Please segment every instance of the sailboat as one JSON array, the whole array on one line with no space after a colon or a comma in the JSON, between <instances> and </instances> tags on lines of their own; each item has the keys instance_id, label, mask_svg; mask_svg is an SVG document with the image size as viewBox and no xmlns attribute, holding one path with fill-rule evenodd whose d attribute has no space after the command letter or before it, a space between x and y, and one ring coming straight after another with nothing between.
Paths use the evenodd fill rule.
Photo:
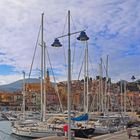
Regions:
<instances>
[{"instance_id":1,"label":"sailboat","mask_svg":"<svg viewBox=\"0 0 140 140\"><path fill-rule=\"evenodd\" d=\"M77 117L73 118L72 117L72 121L74 121L74 125L71 126L71 130L74 131L75 137L88 138L93 136L94 134L95 129L93 123L89 124L88 123L89 117L87 113L85 114L83 114Z\"/></svg>"},{"instance_id":2,"label":"sailboat","mask_svg":"<svg viewBox=\"0 0 140 140\"><path fill-rule=\"evenodd\" d=\"M23 116L22 120L12 123L11 130L12 128L12 133L17 135L20 136L35 138L45 137L58 135L59 134L61 133L61 130L53 130L53 128L50 128L50 124L49 126L48 124L45 117L46 117L46 96L45 79L45 72L46 74L45 66L46 68L45 61L45 50L46 46L43 39L43 21L44 13L42 13L41 26L41 59L41 86L40 84L41 90L41 116L40 121L26 120L25 117L25 88L23 88ZM25 76L24 77L25 79Z\"/></svg>"}]
</instances>

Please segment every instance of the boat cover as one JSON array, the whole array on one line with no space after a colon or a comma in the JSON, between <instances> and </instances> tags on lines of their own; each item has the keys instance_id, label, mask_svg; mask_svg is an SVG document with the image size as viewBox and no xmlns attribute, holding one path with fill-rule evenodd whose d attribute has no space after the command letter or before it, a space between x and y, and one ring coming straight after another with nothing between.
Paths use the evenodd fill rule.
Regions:
<instances>
[{"instance_id":1,"label":"boat cover","mask_svg":"<svg viewBox=\"0 0 140 140\"><path fill-rule=\"evenodd\" d=\"M80 116L72 118L71 120L76 121L87 121L88 119L88 114L86 113L87 114L83 114Z\"/></svg>"}]
</instances>

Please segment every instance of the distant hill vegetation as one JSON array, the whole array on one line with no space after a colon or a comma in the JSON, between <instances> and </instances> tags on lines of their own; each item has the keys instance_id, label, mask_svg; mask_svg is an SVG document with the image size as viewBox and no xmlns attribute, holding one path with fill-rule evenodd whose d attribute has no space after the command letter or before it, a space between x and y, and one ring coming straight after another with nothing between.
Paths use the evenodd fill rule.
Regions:
<instances>
[{"instance_id":1,"label":"distant hill vegetation","mask_svg":"<svg viewBox=\"0 0 140 140\"><path fill-rule=\"evenodd\" d=\"M5 85L0 85L0 91L9 92L13 92L17 91L22 90L23 82L23 80L18 80L18 81ZM29 79L25 79L25 82L28 83L40 83L40 79L35 78L31 78Z\"/></svg>"}]
</instances>

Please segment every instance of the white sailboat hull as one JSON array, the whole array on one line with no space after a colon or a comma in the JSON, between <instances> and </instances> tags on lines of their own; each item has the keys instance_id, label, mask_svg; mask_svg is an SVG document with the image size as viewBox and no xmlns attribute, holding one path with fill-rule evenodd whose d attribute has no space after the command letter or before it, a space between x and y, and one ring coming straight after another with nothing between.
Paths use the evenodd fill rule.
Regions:
<instances>
[{"instance_id":1,"label":"white sailboat hull","mask_svg":"<svg viewBox=\"0 0 140 140\"><path fill-rule=\"evenodd\" d=\"M57 132L56 131L48 130L44 130L46 129L42 130L36 129L24 128L20 128L12 127L12 133L16 135L21 136L35 138L47 137L52 136L56 136L57 134Z\"/></svg>"}]
</instances>

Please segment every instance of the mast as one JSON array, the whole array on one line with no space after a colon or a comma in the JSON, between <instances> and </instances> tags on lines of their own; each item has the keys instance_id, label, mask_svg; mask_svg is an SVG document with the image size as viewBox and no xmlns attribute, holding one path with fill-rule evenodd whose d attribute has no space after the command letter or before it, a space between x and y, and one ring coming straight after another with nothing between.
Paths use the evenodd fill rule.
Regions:
<instances>
[{"instance_id":1,"label":"mast","mask_svg":"<svg viewBox=\"0 0 140 140\"><path fill-rule=\"evenodd\" d=\"M106 62L106 66L105 70L106 74L105 85L105 112L108 113L108 99L107 101L108 94L107 96L108 90L108 56L107 54Z\"/></svg>"},{"instance_id":2,"label":"mast","mask_svg":"<svg viewBox=\"0 0 140 140\"><path fill-rule=\"evenodd\" d=\"M131 112L134 113L134 93L132 93L131 101L132 107L132 108ZM133 115L134 115L134 114L133 113Z\"/></svg>"},{"instance_id":3,"label":"mast","mask_svg":"<svg viewBox=\"0 0 140 140\"><path fill-rule=\"evenodd\" d=\"M84 115L86 112L86 61L87 63L86 58L86 49L85 47L85 51L84 62Z\"/></svg>"},{"instance_id":4,"label":"mast","mask_svg":"<svg viewBox=\"0 0 140 140\"><path fill-rule=\"evenodd\" d=\"M40 88L41 92L41 121L44 121L45 120L44 111L44 99L43 101L44 95L44 34L43 30L44 26L43 28L44 17L44 13L42 13L41 24L41 87L40 85L41 89Z\"/></svg>"},{"instance_id":5,"label":"mast","mask_svg":"<svg viewBox=\"0 0 140 140\"><path fill-rule=\"evenodd\" d=\"M126 114L126 81L124 84L124 114Z\"/></svg>"},{"instance_id":6,"label":"mast","mask_svg":"<svg viewBox=\"0 0 140 140\"><path fill-rule=\"evenodd\" d=\"M89 98L88 97L89 93L88 89L89 91L88 82L88 78L89 80L88 76L89 78L88 71L88 44L86 40L85 44L86 43L85 51L85 55L84 59L85 57L84 61L85 59L84 64L84 114L88 112L88 110L89 106L88 108L89 104L88 105L89 102Z\"/></svg>"},{"instance_id":7,"label":"mast","mask_svg":"<svg viewBox=\"0 0 140 140\"><path fill-rule=\"evenodd\" d=\"M134 93L132 93L131 102L132 108L131 112L134 113ZM136 79L134 75L131 77L131 78L134 83L135 78ZM133 113L133 115L134 115L134 114Z\"/></svg>"},{"instance_id":8,"label":"mast","mask_svg":"<svg viewBox=\"0 0 140 140\"><path fill-rule=\"evenodd\" d=\"M23 102L22 106L23 112L23 120L25 120L25 72L23 70L23 89L22 93L23 97Z\"/></svg>"},{"instance_id":9,"label":"mast","mask_svg":"<svg viewBox=\"0 0 140 140\"><path fill-rule=\"evenodd\" d=\"M101 112L102 110L101 97L102 99L101 92L101 64L99 62L99 88L98 92L99 90L98 97L98 108L99 110L97 111Z\"/></svg>"},{"instance_id":10,"label":"mast","mask_svg":"<svg viewBox=\"0 0 140 140\"><path fill-rule=\"evenodd\" d=\"M102 58L99 60L101 61L100 66L100 85L101 99L101 111L104 112L104 101L103 88L103 76L102 65L103 61L102 63Z\"/></svg>"},{"instance_id":11,"label":"mast","mask_svg":"<svg viewBox=\"0 0 140 140\"><path fill-rule=\"evenodd\" d=\"M121 90L121 111L123 111L123 95L122 91L123 93L122 88L122 79L120 85L121 83L121 88L120 86Z\"/></svg>"},{"instance_id":12,"label":"mast","mask_svg":"<svg viewBox=\"0 0 140 140\"><path fill-rule=\"evenodd\" d=\"M89 77L88 72L88 44L86 40L86 81L87 79L86 84L86 92L87 98L86 96L87 102L86 100L87 104L86 113L88 113L89 103L89 97L88 99L89 93L89 89L88 85L89 87L88 82Z\"/></svg>"},{"instance_id":13,"label":"mast","mask_svg":"<svg viewBox=\"0 0 140 140\"><path fill-rule=\"evenodd\" d=\"M43 106L43 121L45 121L46 116L45 118L46 114L46 54L45 56L46 52L46 47L47 47L45 42L44 41L43 48L43 60L44 58L43 65L44 74L43 77L44 81L43 88L43 92L44 98L43 96L44 100L43 103L44 101Z\"/></svg>"}]
</instances>

